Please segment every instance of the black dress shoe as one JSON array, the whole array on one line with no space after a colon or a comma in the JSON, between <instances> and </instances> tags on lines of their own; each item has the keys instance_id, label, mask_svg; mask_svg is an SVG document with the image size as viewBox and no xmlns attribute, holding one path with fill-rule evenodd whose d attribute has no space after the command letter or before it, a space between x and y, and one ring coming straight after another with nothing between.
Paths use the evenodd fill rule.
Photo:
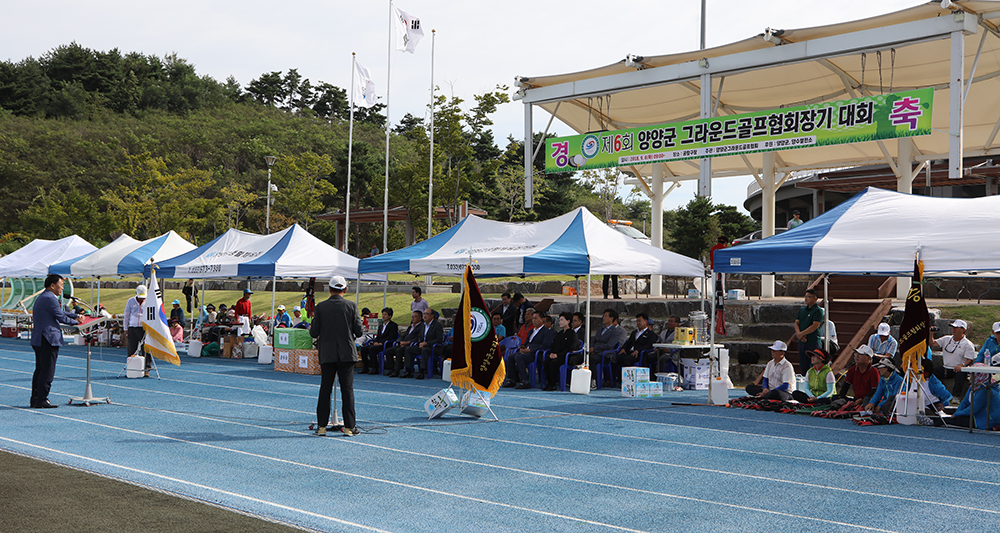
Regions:
<instances>
[{"instance_id":1,"label":"black dress shoe","mask_svg":"<svg viewBox=\"0 0 1000 533\"><path fill-rule=\"evenodd\" d=\"M503 389L504 388L512 388L516 387L516 383L511 381L508 381L502 384Z\"/></svg>"},{"instance_id":2,"label":"black dress shoe","mask_svg":"<svg viewBox=\"0 0 1000 533\"><path fill-rule=\"evenodd\" d=\"M392 378L399 377L399 373L397 372L392 372L386 375L389 377L394 377Z\"/></svg>"},{"instance_id":3,"label":"black dress shoe","mask_svg":"<svg viewBox=\"0 0 1000 533\"><path fill-rule=\"evenodd\" d=\"M398 377L403 378L412 378L413 376L413 374L406 372L402 373L400 373Z\"/></svg>"},{"instance_id":4,"label":"black dress shoe","mask_svg":"<svg viewBox=\"0 0 1000 533\"><path fill-rule=\"evenodd\" d=\"M425 374L422 372L415 374L415 379L420 380L426 379L425 378Z\"/></svg>"},{"instance_id":5,"label":"black dress shoe","mask_svg":"<svg viewBox=\"0 0 1000 533\"><path fill-rule=\"evenodd\" d=\"M545 386L543 389L543 391L555 391L557 388L557 386L553 384L552 384Z\"/></svg>"},{"instance_id":6,"label":"black dress shoe","mask_svg":"<svg viewBox=\"0 0 1000 533\"><path fill-rule=\"evenodd\" d=\"M47 401L41 404L37 404L33 407L38 408L56 408L59 406L51 403Z\"/></svg>"},{"instance_id":7,"label":"black dress shoe","mask_svg":"<svg viewBox=\"0 0 1000 533\"><path fill-rule=\"evenodd\" d=\"M515 389L530 389L531 387L529 383L521 382L523 383L518 383L515 387Z\"/></svg>"},{"instance_id":8,"label":"black dress shoe","mask_svg":"<svg viewBox=\"0 0 1000 533\"><path fill-rule=\"evenodd\" d=\"M357 373L362 374L367 374L369 373L369 369L366 367L364 367Z\"/></svg>"}]
</instances>

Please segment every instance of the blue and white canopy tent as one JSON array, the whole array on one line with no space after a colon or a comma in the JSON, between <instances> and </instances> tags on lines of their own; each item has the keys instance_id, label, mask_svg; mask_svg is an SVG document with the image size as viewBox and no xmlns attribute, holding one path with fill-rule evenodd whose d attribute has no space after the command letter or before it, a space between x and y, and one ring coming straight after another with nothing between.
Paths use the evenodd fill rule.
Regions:
<instances>
[{"instance_id":1,"label":"blue and white canopy tent","mask_svg":"<svg viewBox=\"0 0 1000 533\"><path fill-rule=\"evenodd\" d=\"M700 261L642 243L609 227L585 208L581 207L566 214L545 221L529 223L508 223L489 220L470 215L448 230L413 246L360 260L359 273L402 273L461 276L470 260L476 276L560 274L586 276L589 288L591 275L615 274L619 275L648 274L701 278L705 275L705 267ZM587 319L586 345L589 350L590 323ZM590 290L588 290L586 313L590 313Z\"/></svg>"},{"instance_id":2,"label":"blue and white canopy tent","mask_svg":"<svg viewBox=\"0 0 1000 533\"><path fill-rule=\"evenodd\" d=\"M50 265L69 259L87 255L95 251L96 247L78 236L74 235L56 241L37 239L12 253L0 258L0 279L4 279L0 288L0 303L4 300L6 285L6 278L43 278L47 276ZM14 283L12 279L11 286L14 291ZM21 296L26 296L22 290ZM17 303L11 300L11 304Z\"/></svg>"},{"instance_id":3,"label":"blue and white canopy tent","mask_svg":"<svg viewBox=\"0 0 1000 533\"><path fill-rule=\"evenodd\" d=\"M243 278L295 279L326 278L337 275L350 279L358 279L358 259L335 248L317 238L295 223L282 231L266 235L260 235L232 229L206 244L191 251L163 261L155 260L158 278L200 279ZM151 267L148 263L143 270L145 277L150 275ZM386 276L365 276L365 279L384 280ZM274 304L274 284L272 284L272 316Z\"/></svg>"},{"instance_id":4,"label":"blue and white canopy tent","mask_svg":"<svg viewBox=\"0 0 1000 533\"><path fill-rule=\"evenodd\" d=\"M139 242L125 233L114 241L90 254L52 265L49 269L49 274L56 274L66 277L90 277L98 280L102 277L117 275L121 276L142 274L144 265L152 258L170 258L192 250L196 247L172 230L162 235ZM100 304L100 286L98 282L97 303Z\"/></svg>"},{"instance_id":5,"label":"blue and white canopy tent","mask_svg":"<svg viewBox=\"0 0 1000 533\"><path fill-rule=\"evenodd\" d=\"M1000 216L1000 196L973 198L939 198L907 194L870 187L833 209L793 229L766 239L717 251L715 255L716 272L728 273L773 274L828 274L906 276L912 275L914 257L917 252L924 263L926 276L944 277L961 275L1000 276L1000 247L993 245Z\"/></svg>"}]
</instances>

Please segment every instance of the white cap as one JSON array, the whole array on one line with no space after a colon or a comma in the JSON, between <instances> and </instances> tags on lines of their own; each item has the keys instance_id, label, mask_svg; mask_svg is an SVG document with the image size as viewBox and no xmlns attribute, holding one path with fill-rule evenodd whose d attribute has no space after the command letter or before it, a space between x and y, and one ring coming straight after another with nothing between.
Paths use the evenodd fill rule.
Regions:
<instances>
[{"instance_id":1,"label":"white cap","mask_svg":"<svg viewBox=\"0 0 1000 533\"><path fill-rule=\"evenodd\" d=\"M294 306L292 310L294 311L292 312L301 312L301 308L298 306Z\"/></svg>"},{"instance_id":2,"label":"white cap","mask_svg":"<svg viewBox=\"0 0 1000 533\"><path fill-rule=\"evenodd\" d=\"M768 348L773 351L787 351L787 345L782 341L776 340L773 345L769 346Z\"/></svg>"},{"instance_id":3,"label":"white cap","mask_svg":"<svg viewBox=\"0 0 1000 533\"><path fill-rule=\"evenodd\" d=\"M993 328L993 332L997 332L1000 331L1000 322L995 322L992 327Z\"/></svg>"},{"instance_id":4,"label":"white cap","mask_svg":"<svg viewBox=\"0 0 1000 533\"><path fill-rule=\"evenodd\" d=\"M889 324L885 323L880 323L878 326L877 331L878 335L890 335L891 331Z\"/></svg>"},{"instance_id":5,"label":"white cap","mask_svg":"<svg viewBox=\"0 0 1000 533\"><path fill-rule=\"evenodd\" d=\"M283 305L278 305L277 308L279 310L285 310L285 306L282 304Z\"/></svg>"},{"instance_id":6,"label":"white cap","mask_svg":"<svg viewBox=\"0 0 1000 533\"><path fill-rule=\"evenodd\" d=\"M952 327L957 327L965 329L967 329L967 324L964 320L958 319L951 324Z\"/></svg>"},{"instance_id":7,"label":"white cap","mask_svg":"<svg viewBox=\"0 0 1000 533\"><path fill-rule=\"evenodd\" d=\"M870 357L874 357L874 353L871 347L867 345L862 345L859 347L854 349L855 352L866 355Z\"/></svg>"},{"instance_id":8,"label":"white cap","mask_svg":"<svg viewBox=\"0 0 1000 533\"><path fill-rule=\"evenodd\" d=\"M346 279L342 276L332 276L329 282L329 288L337 290L343 290L347 288L347 283Z\"/></svg>"},{"instance_id":9,"label":"white cap","mask_svg":"<svg viewBox=\"0 0 1000 533\"><path fill-rule=\"evenodd\" d=\"M145 298L147 295L147 287L144 285L139 284L136 288L136 296L141 298Z\"/></svg>"}]
</instances>

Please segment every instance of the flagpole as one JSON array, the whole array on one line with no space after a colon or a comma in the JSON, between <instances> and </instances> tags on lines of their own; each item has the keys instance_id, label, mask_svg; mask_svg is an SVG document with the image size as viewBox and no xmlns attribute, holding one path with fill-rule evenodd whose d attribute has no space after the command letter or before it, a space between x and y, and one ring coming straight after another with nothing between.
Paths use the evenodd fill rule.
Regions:
<instances>
[{"instance_id":1,"label":"flagpole","mask_svg":"<svg viewBox=\"0 0 1000 533\"><path fill-rule=\"evenodd\" d=\"M392 35L393 31L393 14L392 0L389 0L389 19L387 55L386 109L386 132L385 155L385 174L384 197L383 222L383 244L382 253L388 253L387 241L388 221L388 196L389 164L390 100L391 76ZM384 283L383 306L384 308L387 295L388 275Z\"/></svg>"},{"instance_id":2,"label":"flagpole","mask_svg":"<svg viewBox=\"0 0 1000 533\"><path fill-rule=\"evenodd\" d=\"M430 152L429 175L428 198L428 209L427 238L430 239L432 235L433 205L433 185L434 157L434 94L435 90L434 83L434 57L436 30L432 29L431 60L431 86L430 125L429 129L430 133Z\"/></svg>"},{"instance_id":3,"label":"flagpole","mask_svg":"<svg viewBox=\"0 0 1000 533\"><path fill-rule=\"evenodd\" d=\"M349 243L350 196L352 168L353 134L355 86L356 53L352 52L351 85L351 93L349 102L350 110L349 132L348 153L347 186L345 212L345 221L343 251L348 254Z\"/></svg>"},{"instance_id":4,"label":"flagpole","mask_svg":"<svg viewBox=\"0 0 1000 533\"><path fill-rule=\"evenodd\" d=\"M391 126L390 117L391 64L393 23L393 15L392 0L389 0L389 19L390 21L388 34L387 61L386 111L386 122L385 131L386 135L385 152L385 182L384 186L383 233L383 246L382 253L388 252L387 241L388 217L389 174L389 152L390 130Z\"/></svg>"}]
</instances>

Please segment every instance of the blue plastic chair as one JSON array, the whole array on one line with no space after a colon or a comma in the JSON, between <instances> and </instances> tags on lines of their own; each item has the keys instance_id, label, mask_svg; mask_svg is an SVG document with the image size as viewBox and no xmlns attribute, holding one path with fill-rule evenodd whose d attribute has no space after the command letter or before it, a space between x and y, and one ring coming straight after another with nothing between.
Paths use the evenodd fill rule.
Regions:
<instances>
[{"instance_id":1,"label":"blue plastic chair","mask_svg":"<svg viewBox=\"0 0 1000 533\"><path fill-rule=\"evenodd\" d=\"M601 359L600 361L593 370L596 383L599 390L603 388L604 372L606 370L610 380L614 383L614 377L612 374L612 362L613 358L620 348L622 342L618 342L613 349L601 352Z\"/></svg>"},{"instance_id":2,"label":"blue plastic chair","mask_svg":"<svg viewBox=\"0 0 1000 533\"><path fill-rule=\"evenodd\" d=\"M559 368L560 380L560 390L565 392L566 388L567 374L568 376L570 364L569 365L570 356L577 355L585 356L583 341L579 341L579 349L567 353L565 361Z\"/></svg>"},{"instance_id":3,"label":"blue plastic chair","mask_svg":"<svg viewBox=\"0 0 1000 533\"><path fill-rule=\"evenodd\" d=\"M383 344L383 348L379 354L378 353L379 371L380 375L385 375L385 371L384 367L385 361L385 352L388 347L396 346L398 343L398 341L390 341Z\"/></svg>"},{"instance_id":4,"label":"blue plastic chair","mask_svg":"<svg viewBox=\"0 0 1000 533\"><path fill-rule=\"evenodd\" d=\"M450 344L451 339L449 333L446 331L442 342L433 344L431 346L430 354L427 363L427 378L429 379L433 377L433 371L438 365L438 363L443 364L444 359L448 357L442 351L442 357L438 358L435 354L437 347L443 347ZM440 359L440 362L435 360ZM443 374L443 367L441 371Z\"/></svg>"}]
</instances>

